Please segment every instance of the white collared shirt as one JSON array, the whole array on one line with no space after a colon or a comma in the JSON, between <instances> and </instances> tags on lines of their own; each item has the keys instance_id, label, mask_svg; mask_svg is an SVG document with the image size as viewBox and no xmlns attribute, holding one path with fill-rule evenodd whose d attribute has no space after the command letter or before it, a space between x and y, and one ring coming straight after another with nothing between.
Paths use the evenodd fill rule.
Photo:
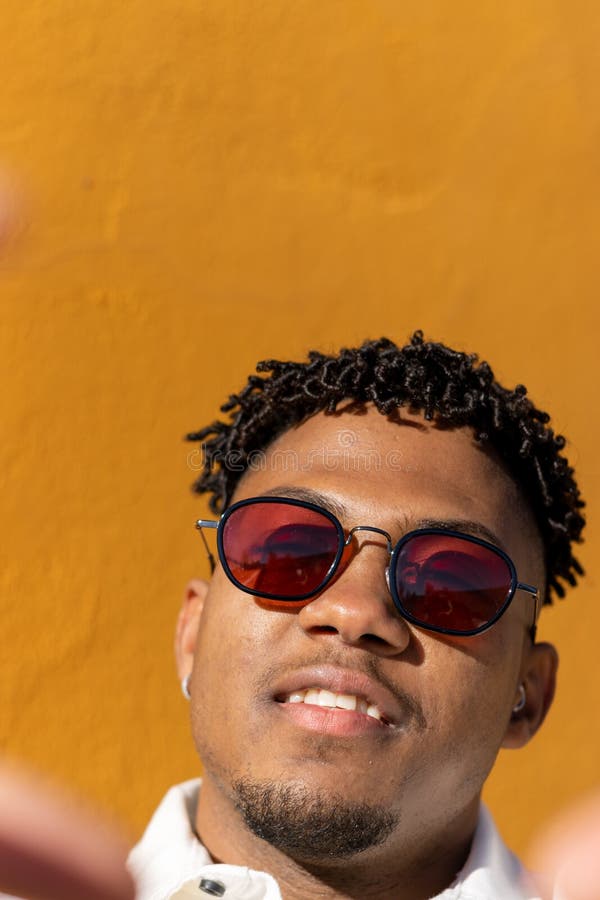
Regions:
<instances>
[{"instance_id":1,"label":"white collared shirt","mask_svg":"<svg viewBox=\"0 0 600 900\"><path fill-rule=\"evenodd\" d=\"M193 830L200 783L198 779L170 788L150 822L142 838L129 855L129 868L138 886L136 900L168 900L181 891L175 899L194 898L198 900L210 900L210 894L199 891L198 886L202 879L219 882L224 887L223 900L282 900L278 884L271 875L244 867L213 863L207 851L197 838ZM523 884L524 871L518 860L503 843L486 808L482 806L471 850L465 865L451 886L430 900L538 900Z\"/></svg>"}]
</instances>

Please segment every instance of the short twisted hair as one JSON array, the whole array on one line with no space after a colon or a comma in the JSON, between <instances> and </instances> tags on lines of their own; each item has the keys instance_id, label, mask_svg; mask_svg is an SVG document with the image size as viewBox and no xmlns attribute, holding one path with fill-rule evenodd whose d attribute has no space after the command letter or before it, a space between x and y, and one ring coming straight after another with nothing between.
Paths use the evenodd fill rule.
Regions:
<instances>
[{"instance_id":1,"label":"short twisted hair","mask_svg":"<svg viewBox=\"0 0 600 900\"><path fill-rule=\"evenodd\" d=\"M573 542L580 542L584 519L580 511L584 504L563 450L566 440L548 427L549 415L535 407L522 384L509 391L496 382L491 367L473 354L465 354L438 343L425 341L421 331L416 331L407 345L401 348L386 338L365 342L359 348L343 349L333 357L311 350L305 363L264 360L257 365L257 371L268 375L251 375L245 387L221 406L222 413L229 413L229 422L218 421L186 436L189 441L202 441L203 469L193 488L198 494L211 493L209 505L214 513L220 513L230 502L236 486L253 455L267 448L279 434L320 411L334 412L340 402L372 403L383 416L402 406L421 411L426 419L437 421L447 427L472 426L476 440L490 445L504 462L531 506L544 544L548 586L545 602L550 602L553 594L564 597L564 583L574 585L582 569L572 551Z\"/></svg>"}]
</instances>

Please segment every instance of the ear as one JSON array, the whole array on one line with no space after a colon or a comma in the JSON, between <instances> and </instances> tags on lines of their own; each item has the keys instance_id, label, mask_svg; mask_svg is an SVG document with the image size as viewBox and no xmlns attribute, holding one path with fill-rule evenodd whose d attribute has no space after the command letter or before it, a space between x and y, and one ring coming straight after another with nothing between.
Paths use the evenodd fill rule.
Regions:
<instances>
[{"instance_id":1,"label":"ear","mask_svg":"<svg viewBox=\"0 0 600 900\"><path fill-rule=\"evenodd\" d=\"M192 669L197 635L205 600L209 585L206 581L199 579L193 579L188 584L185 591L182 606L178 616L175 634L175 657L178 676L180 680L189 675Z\"/></svg>"},{"instance_id":2,"label":"ear","mask_svg":"<svg viewBox=\"0 0 600 900\"><path fill-rule=\"evenodd\" d=\"M522 709L510 713L510 718L502 746L509 749L517 749L527 744L541 726L550 707L555 693L558 655L554 645L541 642L531 646L524 659L519 684L523 684L525 691L525 703ZM517 702L518 684L513 703Z\"/></svg>"}]
</instances>

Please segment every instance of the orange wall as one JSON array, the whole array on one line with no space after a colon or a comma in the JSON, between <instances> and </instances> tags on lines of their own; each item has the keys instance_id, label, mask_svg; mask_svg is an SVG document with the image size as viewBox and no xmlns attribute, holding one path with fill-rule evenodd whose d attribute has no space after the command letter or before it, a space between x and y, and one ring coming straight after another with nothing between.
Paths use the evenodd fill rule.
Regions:
<instances>
[{"instance_id":1,"label":"orange wall","mask_svg":"<svg viewBox=\"0 0 600 900\"><path fill-rule=\"evenodd\" d=\"M408 2L188 0L3 1L2 19L2 100L0 104L0 163L21 200L0 254L3 512L1 618L0 747L58 777L139 829L167 784L198 772L171 658L172 624L186 577L207 571L193 524L203 505L187 491L193 476L182 434L208 421L261 357L301 355L309 346L327 348L385 334L403 341L415 327L488 358L508 384L523 380L567 436L589 506L589 541L582 550L588 582L543 616L542 635L556 640L562 656L560 691L550 720L529 749L503 757L487 794L502 827L518 850L547 815L597 780L600 722L597 712L600 618L597 591L599 465L598 346L600 119L600 14L594 5L575 0Z\"/></svg>"}]
</instances>

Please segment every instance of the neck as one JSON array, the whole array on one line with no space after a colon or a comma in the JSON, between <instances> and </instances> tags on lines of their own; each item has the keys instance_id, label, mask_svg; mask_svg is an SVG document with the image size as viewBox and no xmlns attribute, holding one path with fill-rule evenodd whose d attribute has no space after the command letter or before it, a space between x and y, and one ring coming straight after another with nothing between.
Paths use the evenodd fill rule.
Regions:
<instances>
[{"instance_id":1,"label":"neck","mask_svg":"<svg viewBox=\"0 0 600 900\"><path fill-rule=\"evenodd\" d=\"M225 863L243 866L267 872L277 880L284 900L305 900L309 896L317 896L326 900L361 897L365 900L380 900L392 896L398 900L424 900L440 893L451 884L466 861L477 822L479 797L475 798L469 808L447 818L425 823L413 818L411 828L404 830L401 824L384 844L346 859L308 860L294 858L258 837L249 830L232 801L208 776L201 789L196 820L196 829L212 858Z\"/></svg>"}]
</instances>

